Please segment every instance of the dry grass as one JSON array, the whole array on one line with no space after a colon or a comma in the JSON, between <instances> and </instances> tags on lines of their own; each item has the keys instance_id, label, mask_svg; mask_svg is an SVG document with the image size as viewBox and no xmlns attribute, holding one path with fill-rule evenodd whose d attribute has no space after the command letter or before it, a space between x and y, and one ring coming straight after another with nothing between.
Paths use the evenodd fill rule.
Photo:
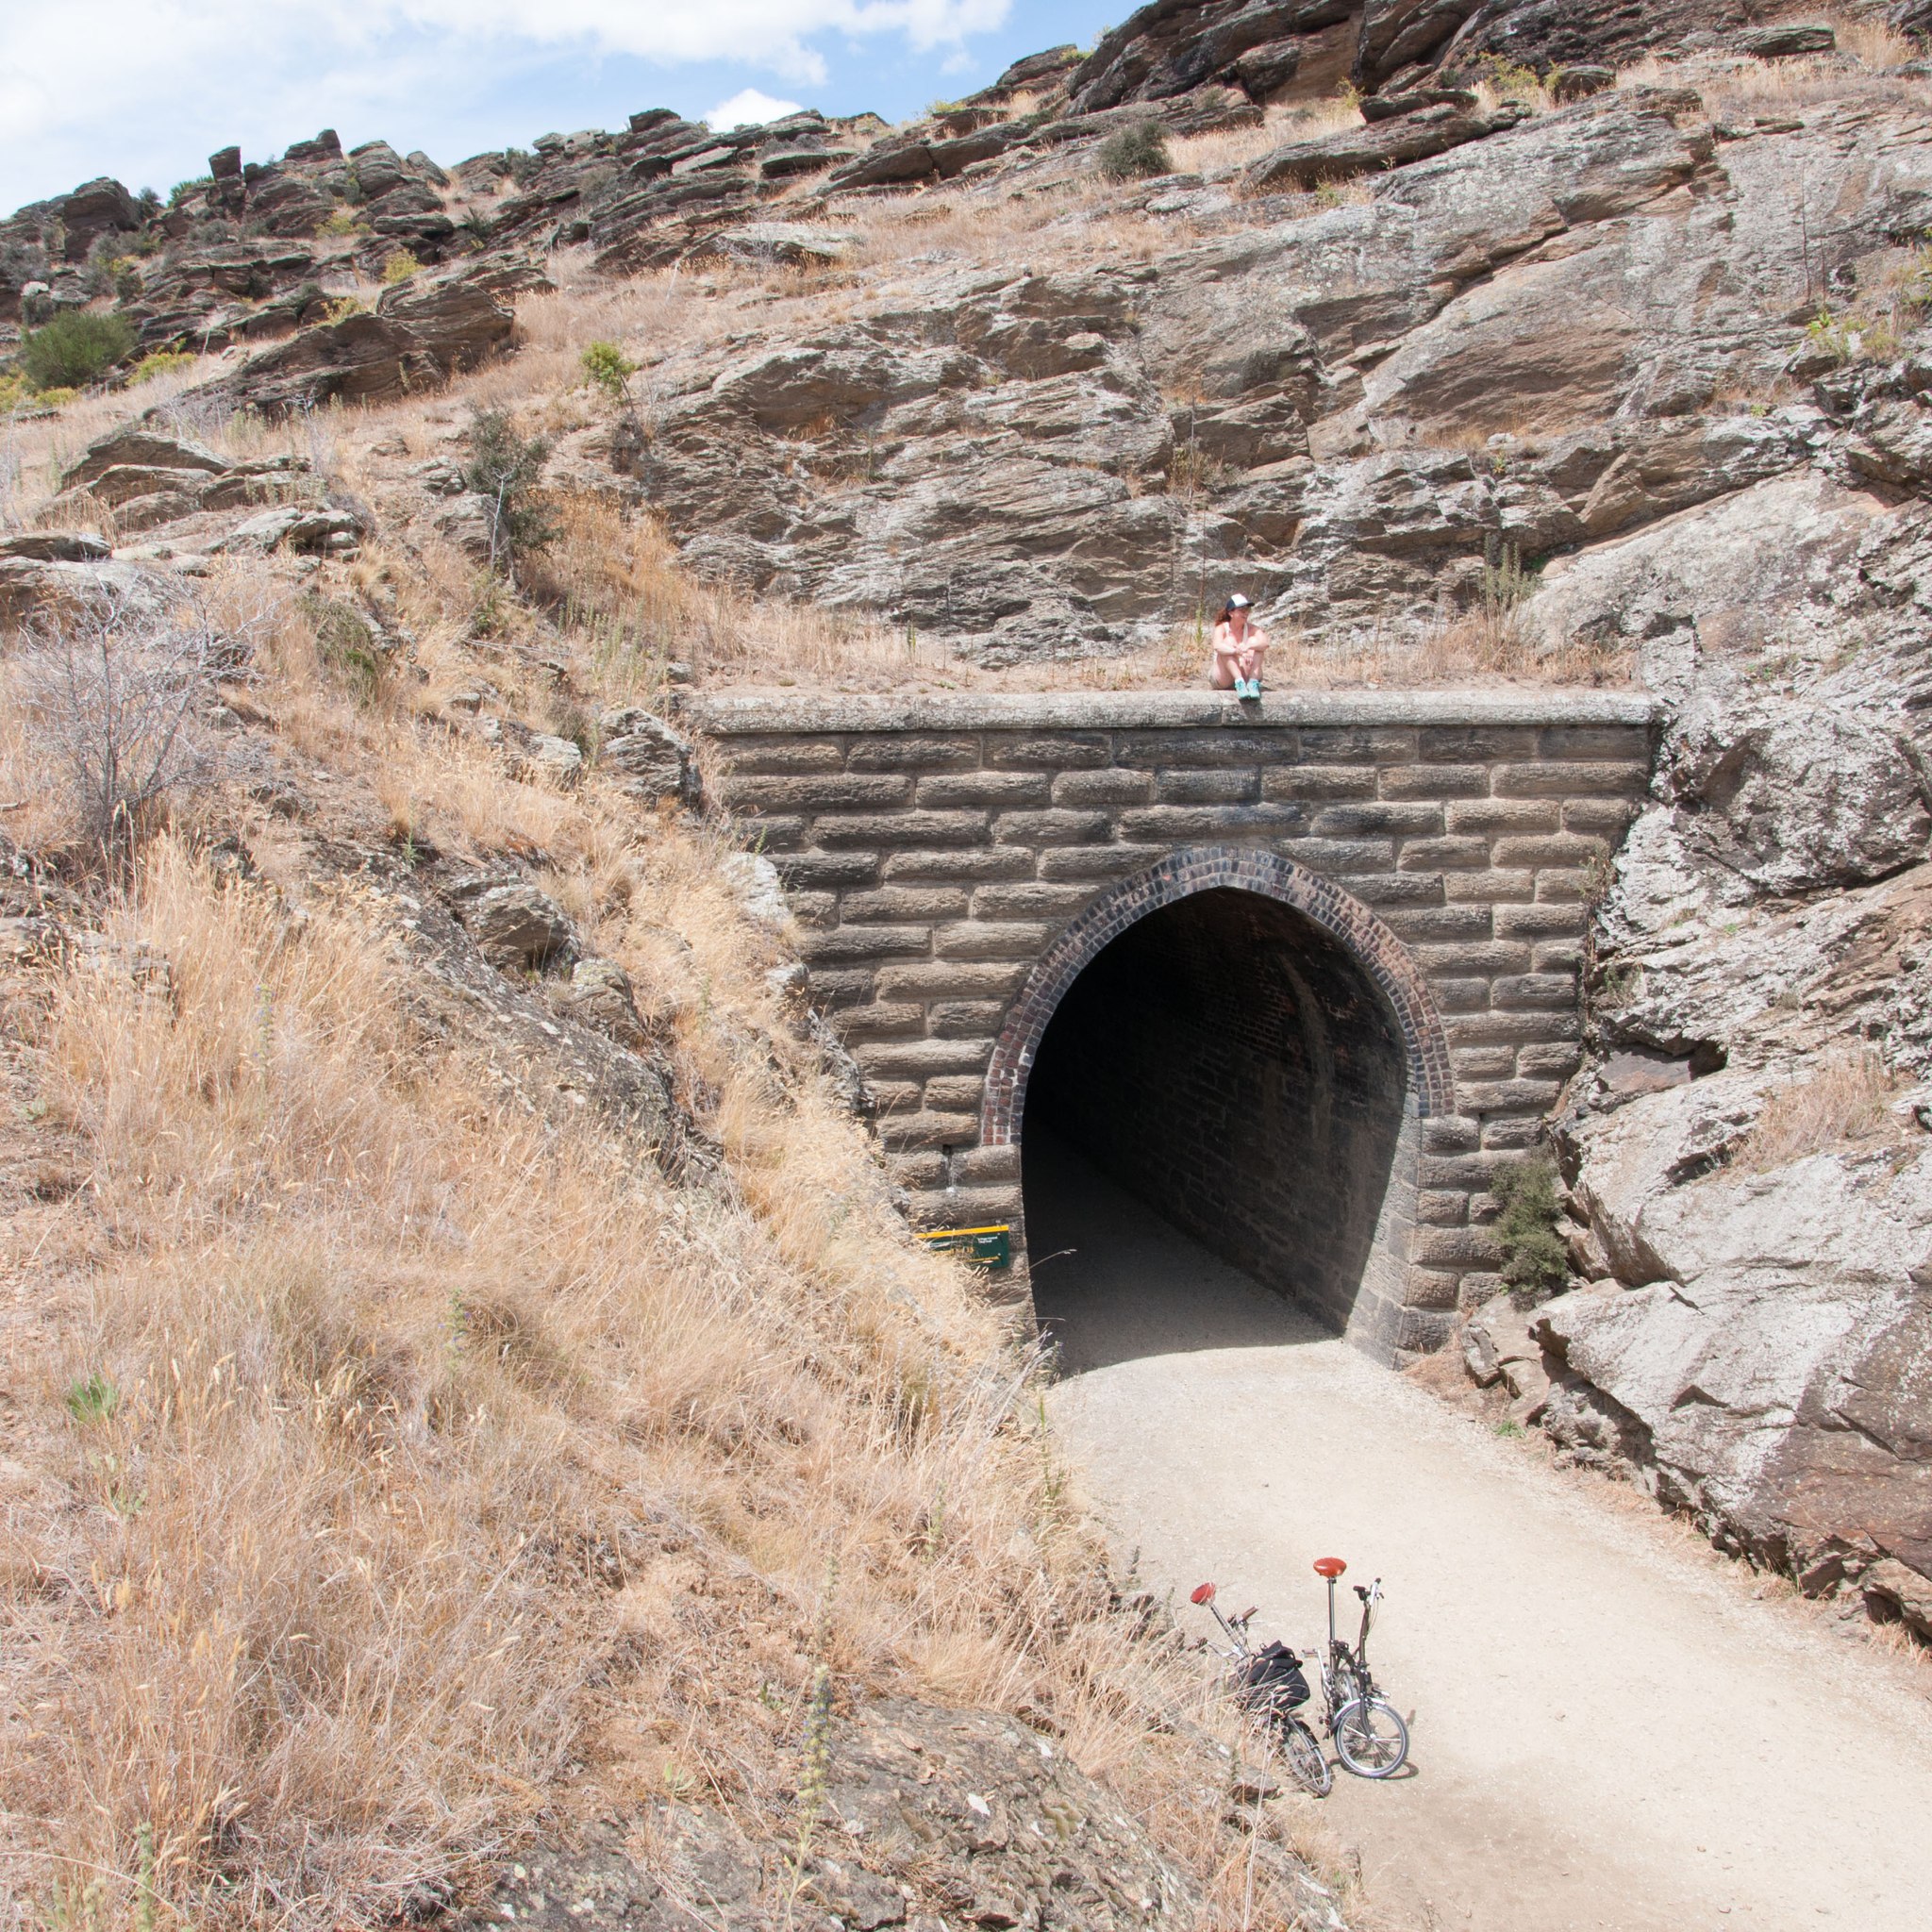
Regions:
<instances>
[{"instance_id":1,"label":"dry grass","mask_svg":"<svg viewBox=\"0 0 1932 1932\"><path fill-rule=\"evenodd\" d=\"M1829 10L1798 16L1833 26L1839 42L1837 54L1767 60L1713 54L1695 54L1674 58L1648 55L1619 72L1618 85L1652 87L1691 86L1703 93L1708 111L1716 121L1749 120L1753 115L1877 98L1910 107L1923 106L1923 90L1917 83L1888 77L1885 71L1917 58L1921 50L1879 15Z\"/></svg>"},{"instance_id":2,"label":"dry grass","mask_svg":"<svg viewBox=\"0 0 1932 1932\"><path fill-rule=\"evenodd\" d=\"M1814 1154L1850 1143L1871 1141L1888 1134L1893 1125L1889 1105L1899 1084L1877 1055L1867 1050L1832 1058L1807 1078L1773 1093L1731 1164L1747 1172L1765 1172Z\"/></svg>"},{"instance_id":3,"label":"dry grass","mask_svg":"<svg viewBox=\"0 0 1932 1932\"><path fill-rule=\"evenodd\" d=\"M563 500L555 520L561 534L542 564L545 591L565 606L568 625L589 642L604 690L618 697L661 686L666 659L675 655L707 680L774 677L833 683L884 675L897 680L922 661L917 645L872 615L776 599L755 599L725 583L702 581L681 566L675 546L648 514L625 518L606 499L581 495ZM935 662L929 646L923 662Z\"/></svg>"},{"instance_id":4,"label":"dry grass","mask_svg":"<svg viewBox=\"0 0 1932 1932\"><path fill-rule=\"evenodd\" d=\"M769 1757L781 1729L734 1715L745 1673L712 1656L682 1684L673 1665L684 1606L711 1575L756 1580L758 1672L796 1697L795 1652L828 1558L840 1567L827 1660L848 1687L910 1684L973 1703L1061 1708L1071 1748L1104 1771L1130 1749L1117 1696L1067 1696L1112 1641L1074 1588L1091 1553L1049 1492L1050 1471L1017 1406L1025 1376L956 1276L894 1235L858 1135L742 1037L748 949L703 852L654 852L625 917L676 913L706 993L684 1009L693 1064L713 1085L736 1196L682 1197L598 1131L558 1135L505 1102L484 1066L439 1050L411 1024L381 904L354 891L319 896L296 936L278 893L217 883L165 843L109 929L171 960L173 1002L84 974L58 982L38 1043L43 1099L84 1152L88 1237L43 1304L38 1347L15 1333L7 1371L47 1458L38 1497L8 1524L9 1704L0 1764L18 1844L45 1862L15 1875L45 1907L64 1869L114 1873L107 1908L119 1917L148 1831L163 1901L196 1919L324 1924L388 1915L409 1890L511 1840L581 1738L584 1673L621 1631L642 1643L639 1695L686 1719L684 1750L700 1774L756 1802L729 1751ZM112 1413L62 1415L67 1391L97 1376Z\"/></svg>"},{"instance_id":5,"label":"dry grass","mask_svg":"<svg viewBox=\"0 0 1932 1932\"><path fill-rule=\"evenodd\" d=\"M1829 10L1818 17L1835 31L1840 51L1874 73L1907 63L1919 56L1921 50L1908 36L1895 28L1884 15L1868 12L1852 13Z\"/></svg>"},{"instance_id":6,"label":"dry grass","mask_svg":"<svg viewBox=\"0 0 1932 1932\"><path fill-rule=\"evenodd\" d=\"M1197 1681L1136 1646L1108 1614L1080 1503L1031 1395L1031 1368L959 1270L905 1237L860 1131L837 1112L806 1049L792 1045L763 976L782 949L741 914L715 835L645 818L592 782L570 796L512 781L484 755L418 723L407 680L358 706L328 679L299 606L284 600L249 690L313 785L333 774L331 833L379 841L385 812L448 852L524 853L596 952L621 959L723 1170L716 1185L678 1189L615 1127L544 1120L480 1051L421 1008L398 903L377 888L318 874L299 843L233 799L209 826L249 836L258 881L218 877L178 839L161 839L105 923L121 953L10 988L11 1143L70 1176L6 1259L8 1452L28 1474L10 1493L0 1549L0 1776L12 1855L0 1869L0 1915L20 1924L334 1925L388 1919L524 1840L540 1806L558 1818L693 1790L774 1837L788 1828L790 1757L811 1670L828 1664L843 1699L880 1690L1036 1714L1087 1771L1109 1778L1220 1903L1204 1924L1240 1924L1246 1889L1193 1746L1149 1730ZM35 746L0 707L8 778L33 784ZM448 635L423 647L437 678L458 675L466 647ZM166 990L116 965L141 946L168 959Z\"/></svg>"},{"instance_id":7,"label":"dry grass","mask_svg":"<svg viewBox=\"0 0 1932 1932\"><path fill-rule=\"evenodd\" d=\"M1167 143L1176 172L1199 175L1209 178L1245 167L1274 148L1290 142L1308 141L1361 124L1362 116L1350 99L1337 95L1329 99L1267 108L1263 121L1256 125L1173 139Z\"/></svg>"}]
</instances>

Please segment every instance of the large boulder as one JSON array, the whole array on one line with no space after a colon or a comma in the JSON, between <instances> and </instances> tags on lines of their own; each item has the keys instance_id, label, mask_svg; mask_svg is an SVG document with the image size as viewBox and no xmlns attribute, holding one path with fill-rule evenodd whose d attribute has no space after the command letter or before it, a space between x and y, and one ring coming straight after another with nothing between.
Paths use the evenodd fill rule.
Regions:
<instances>
[{"instance_id":1,"label":"large boulder","mask_svg":"<svg viewBox=\"0 0 1932 1932\"><path fill-rule=\"evenodd\" d=\"M1354 59L1353 78L1359 91L1372 95L1395 75L1410 69L1424 70L1481 4L1483 0L1366 0Z\"/></svg>"},{"instance_id":2,"label":"large boulder","mask_svg":"<svg viewBox=\"0 0 1932 1932\"><path fill-rule=\"evenodd\" d=\"M124 613L151 612L160 608L161 596L151 575L132 562L46 560L28 556L0 556L0 633L60 618L64 613L84 612L99 616L118 609Z\"/></svg>"},{"instance_id":3,"label":"large boulder","mask_svg":"<svg viewBox=\"0 0 1932 1932\"><path fill-rule=\"evenodd\" d=\"M1324 183L1338 181L1425 158L1517 125L1524 116L1522 108L1507 105L1489 114L1459 106L1453 99L1397 117L1343 129L1329 135L1283 144L1250 165L1242 177L1244 189L1255 194L1311 190Z\"/></svg>"},{"instance_id":4,"label":"large boulder","mask_svg":"<svg viewBox=\"0 0 1932 1932\"><path fill-rule=\"evenodd\" d=\"M568 984L552 995L552 1004L559 1013L595 1030L633 1052L644 1052L650 1044L648 1031L639 1011L631 978L618 961L594 956L576 961Z\"/></svg>"},{"instance_id":5,"label":"large boulder","mask_svg":"<svg viewBox=\"0 0 1932 1932\"><path fill-rule=\"evenodd\" d=\"M1932 824L1925 799L1925 781L1909 737L1887 722L1822 703L1742 698L1729 692L1701 696L1686 708L1668 738L1659 765L1659 795L1683 811L1691 850L1765 893L1790 894L1867 882L1923 858Z\"/></svg>"},{"instance_id":6,"label":"large boulder","mask_svg":"<svg viewBox=\"0 0 1932 1932\"><path fill-rule=\"evenodd\" d=\"M366 534L367 526L360 513L352 508L326 502L290 505L263 511L248 519L212 544L212 550L230 553L269 552L282 549L317 553L352 547Z\"/></svg>"},{"instance_id":7,"label":"large boulder","mask_svg":"<svg viewBox=\"0 0 1932 1932\"><path fill-rule=\"evenodd\" d=\"M64 258L71 262L85 262L94 241L104 233L131 232L142 227L143 217L140 206L121 182L106 176L86 183L56 200L52 208L65 233Z\"/></svg>"},{"instance_id":8,"label":"large boulder","mask_svg":"<svg viewBox=\"0 0 1932 1932\"><path fill-rule=\"evenodd\" d=\"M523 294L553 291L555 286L538 264L518 254L476 257L445 270L414 275L386 291L376 304L378 316L408 330L418 345L431 356L445 375L469 369L507 345L514 324L514 301Z\"/></svg>"},{"instance_id":9,"label":"large boulder","mask_svg":"<svg viewBox=\"0 0 1932 1932\"><path fill-rule=\"evenodd\" d=\"M60 476L62 491L99 487L112 471L145 475L157 473L200 473L210 475L223 474L231 467L227 460L192 439L162 431L146 422L118 425L94 440Z\"/></svg>"},{"instance_id":10,"label":"large boulder","mask_svg":"<svg viewBox=\"0 0 1932 1932\"><path fill-rule=\"evenodd\" d=\"M1134 101L1156 101L1186 93L1209 82L1241 85L1242 58L1267 44L1278 50L1263 68L1277 86L1284 68L1291 75L1293 63L1280 49L1280 43L1344 22L1353 10L1346 0L1155 0L1106 33L1064 84L1077 112L1088 113Z\"/></svg>"},{"instance_id":11,"label":"large boulder","mask_svg":"<svg viewBox=\"0 0 1932 1932\"><path fill-rule=\"evenodd\" d=\"M659 718L637 707L617 707L600 713L597 769L614 777L625 793L644 804L667 801L687 805L697 804L701 792L692 742Z\"/></svg>"},{"instance_id":12,"label":"large boulder","mask_svg":"<svg viewBox=\"0 0 1932 1932\"><path fill-rule=\"evenodd\" d=\"M460 921L486 959L504 973L530 972L573 962L579 949L575 928L560 908L536 887L523 883L507 883L483 890L460 908Z\"/></svg>"},{"instance_id":13,"label":"large boulder","mask_svg":"<svg viewBox=\"0 0 1932 1932\"><path fill-rule=\"evenodd\" d=\"M1584 1125L1574 1137L1579 1171L1572 1195L1613 1263L1614 1280L1557 1298L1539 1311L1535 1331L1567 1377L1567 1393L1551 1396L1558 1433L1591 1411L1634 1419L1650 1477L1668 1499L1697 1510L1720 1539L1823 1589L1886 1557L1932 1577L1932 1144L1918 1128L1882 1123L1864 1139L1821 1145L1766 1172L1735 1158L1768 1100L1802 1078L1724 1074L1642 1098Z\"/></svg>"},{"instance_id":14,"label":"large boulder","mask_svg":"<svg viewBox=\"0 0 1932 1932\"><path fill-rule=\"evenodd\" d=\"M1599 0L1484 0L1451 40L1432 50L1446 67L1475 71L1484 56L1494 56L1542 74L1580 64L1627 65L1643 52L1714 46L1760 25L1763 8L1758 0L1643 0L1643 4L1606 6Z\"/></svg>"},{"instance_id":15,"label":"large boulder","mask_svg":"<svg viewBox=\"0 0 1932 1932\"><path fill-rule=\"evenodd\" d=\"M253 356L232 374L190 391L184 400L200 405L251 409L274 419L329 402L380 402L441 383L451 375L508 344L514 325L513 298L522 291L553 286L526 258L498 255L478 258L427 277L413 277L384 293L375 311L358 310L298 334Z\"/></svg>"}]
</instances>

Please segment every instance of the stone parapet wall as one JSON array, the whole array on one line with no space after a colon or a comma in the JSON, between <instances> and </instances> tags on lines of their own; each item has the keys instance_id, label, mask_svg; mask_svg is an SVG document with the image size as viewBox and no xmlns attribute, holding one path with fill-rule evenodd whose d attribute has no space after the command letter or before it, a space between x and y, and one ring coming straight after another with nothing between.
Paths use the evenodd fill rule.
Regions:
<instances>
[{"instance_id":1,"label":"stone parapet wall","mask_svg":"<svg viewBox=\"0 0 1932 1932\"><path fill-rule=\"evenodd\" d=\"M1398 1008L1407 998L1417 1154L1401 1347L1428 1346L1461 1304L1492 1286L1490 1175L1529 1143L1579 1058L1578 970L1594 894L1649 786L1656 712L1640 693L1515 691L1288 693L1247 706L1211 693L862 696L751 691L692 699L686 715L708 747L717 794L786 882L813 984L877 1096L881 1144L924 1226L1021 1219L1018 1099L1010 1076L987 1091L1003 1036L1039 1035L1058 996L1041 963L1082 917L1109 900L1108 924L1134 918L1162 865L1222 867L1244 851L1277 861L1271 887L1347 941Z\"/></svg>"}]
</instances>

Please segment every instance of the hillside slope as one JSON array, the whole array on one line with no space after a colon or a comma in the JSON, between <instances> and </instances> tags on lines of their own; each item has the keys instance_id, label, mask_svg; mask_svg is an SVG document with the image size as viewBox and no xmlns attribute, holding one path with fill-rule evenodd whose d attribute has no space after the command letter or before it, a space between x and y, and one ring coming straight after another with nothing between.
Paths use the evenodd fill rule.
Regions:
<instances>
[{"instance_id":1,"label":"hillside slope","mask_svg":"<svg viewBox=\"0 0 1932 1932\"><path fill-rule=\"evenodd\" d=\"M566 1918L575 1890L629 1924L1215 1924L1329 1923L1336 1908L1285 1845L1330 1857L1294 1806L1245 1840L1149 1607L1103 1568L1042 1418L1033 1360L952 1267L911 1244L867 1148L864 1092L792 958L774 877L713 810L675 708L691 684L1153 683L1198 677L1204 615L1245 586L1306 681L1641 680L1674 707L1650 807L1616 861L1582 980L1596 1050L1555 1124L1565 1293L1510 1296L1495 1201L1478 1195L1468 1360L1575 1457L1631 1474L1755 1559L1932 1637L1924 1221L1927 490L1932 128L1909 7L1779 23L1735 6L1156 4L1087 51L1054 49L915 126L816 118L721 134L661 113L458 165L320 138L258 165L225 150L164 208L103 181L0 223L0 323L10 353L79 312L125 323L131 344L81 391L15 389L0 482L8 1124L1 1786L25 1859L0 1865L20 1919L289 1918L321 1925L466 1911Z\"/></svg>"}]
</instances>

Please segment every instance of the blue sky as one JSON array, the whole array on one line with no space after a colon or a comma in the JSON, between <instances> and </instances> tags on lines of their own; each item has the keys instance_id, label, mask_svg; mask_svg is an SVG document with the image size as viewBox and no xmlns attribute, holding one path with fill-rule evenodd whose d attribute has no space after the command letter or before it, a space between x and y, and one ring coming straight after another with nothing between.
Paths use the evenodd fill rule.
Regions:
<instances>
[{"instance_id":1,"label":"blue sky","mask_svg":"<svg viewBox=\"0 0 1932 1932\"><path fill-rule=\"evenodd\" d=\"M894 121L982 86L1020 56L1067 41L1085 45L1130 9L1125 0L362 0L354 8L290 4L290 0L93 0L85 11L85 58L76 56L75 17L53 6L0 0L0 214L104 173L166 193L175 181L204 174L208 153L234 142L254 160L333 125L347 146L378 136L447 164L486 149L527 144L541 133L623 125L628 112L658 105L699 118L747 91L842 114L873 109Z\"/></svg>"}]
</instances>

